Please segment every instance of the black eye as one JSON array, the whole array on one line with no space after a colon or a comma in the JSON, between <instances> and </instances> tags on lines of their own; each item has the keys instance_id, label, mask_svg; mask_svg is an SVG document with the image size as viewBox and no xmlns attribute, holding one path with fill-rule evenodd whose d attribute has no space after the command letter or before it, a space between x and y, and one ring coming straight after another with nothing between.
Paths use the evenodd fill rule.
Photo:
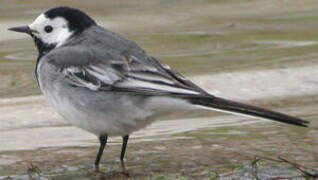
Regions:
<instances>
[{"instance_id":1,"label":"black eye","mask_svg":"<svg viewBox=\"0 0 318 180\"><path fill-rule=\"evenodd\" d=\"M49 33L53 31L53 27L49 25L47 27L46 25L44 29L46 33Z\"/></svg>"}]
</instances>

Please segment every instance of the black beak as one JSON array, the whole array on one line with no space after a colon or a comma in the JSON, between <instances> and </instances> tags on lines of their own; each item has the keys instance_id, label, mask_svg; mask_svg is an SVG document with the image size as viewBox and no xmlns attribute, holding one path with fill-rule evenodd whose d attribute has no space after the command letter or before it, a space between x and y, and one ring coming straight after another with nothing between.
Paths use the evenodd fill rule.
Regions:
<instances>
[{"instance_id":1,"label":"black beak","mask_svg":"<svg viewBox=\"0 0 318 180\"><path fill-rule=\"evenodd\" d=\"M19 27L13 27L8 29L8 30L17 32L26 33L31 35L33 31L27 26L21 26Z\"/></svg>"}]
</instances>

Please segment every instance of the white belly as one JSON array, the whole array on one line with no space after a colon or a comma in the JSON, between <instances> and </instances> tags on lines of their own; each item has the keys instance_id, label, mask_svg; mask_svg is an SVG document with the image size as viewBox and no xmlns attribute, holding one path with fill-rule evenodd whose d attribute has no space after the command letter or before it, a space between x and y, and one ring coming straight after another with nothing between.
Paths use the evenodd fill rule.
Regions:
<instances>
[{"instance_id":1,"label":"white belly","mask_svg":"<svg viewBox=\"0 0 318 180\"><path fill-rule=\"evenodd\" d=\"M94 107L89 106L93 103L87 102L89 103L82 102L80 105L76 102L72 102L72 99L64 98L49 97L57 111L70 123L81 128L97 135L106 134L110 136L123 136L129 134L146 126L150 124L153 120L152 115L153 113L149 111L135 106L129 102L124 103L120 102L114 102L104 103L104 112L102 107L94 109ZM111 106L113 107L106 107Z\"/></svg>"},{"instance_id":2,"label":"white belly","mask_svg":"<svg viewBox=\"0 0 318 180\"><path fill-rule=\"evenodd\" d=\"M47 63L40 63L38 68L43 70L42 74L47 73L51 73L51 76L39 76L39 81L41 89L44 94L63 117L72 124L97 135L106 134L112 136L122 136L127 135L148 125L153 121L155 117L160 117L160 115L181 110L190 110L195 108L185 101L180 99L164 97L149 97L108 92L93 91L86 88L76 88L68 85L60 74L55 71L50 71L51 69ZM45 66L48 66L47 70Z\"/></svg>"}]
</instances>

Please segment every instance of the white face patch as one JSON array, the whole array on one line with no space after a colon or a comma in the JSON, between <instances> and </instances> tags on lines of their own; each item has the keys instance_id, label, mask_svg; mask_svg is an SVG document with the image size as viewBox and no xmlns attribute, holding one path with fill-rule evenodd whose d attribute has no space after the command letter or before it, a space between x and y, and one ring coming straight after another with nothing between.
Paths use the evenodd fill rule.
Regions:
<instances>
[{"instance_id":1,"label":"white face patch","mask_svg":"<svg viewBox=\"0 0 318 180\"><path fill-rule=\"evenodd\" d=\"M73 32L69 30L67 22L64 18L60 17L57 17L53 19L48 18L43 14L41 14L41 15L37 17L33 23L29 25L30 29L36 31L32 33L32 34L47 44L56 44L56 48L62 45L73 33ZM44 28L50 26L54 29L50 32L46 32Z\"/></svg>"}]
</instances>

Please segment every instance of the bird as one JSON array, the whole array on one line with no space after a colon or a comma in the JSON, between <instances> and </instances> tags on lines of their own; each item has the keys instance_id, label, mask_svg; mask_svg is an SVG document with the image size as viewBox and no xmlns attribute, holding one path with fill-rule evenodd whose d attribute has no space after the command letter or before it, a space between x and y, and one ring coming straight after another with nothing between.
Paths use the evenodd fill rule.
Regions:
<instances>
[{"instance_id":1,"label":"bird","mask_svg":"<svg viewBox=\"0 0 318 180\"><path fill-rule=\"evenodd\" d=\"M35 75L39 87L44 95L51 103L60 115L70 123L76 126L96 135L99 141L99 146L94 164L97 170L109 136L122 136L122 144L120 160L123 165L129 136L134 132L146 127L163 115L178 111L197 111L205 109L266 119L303 127L307 127L309 122L302 119L285 114L212 95L179 73L146 52L136 43L97 24L94 19L80 9L69 7L62 6L49 9L42 13L29 25L9 28L9 30L29 34L33 39L38 51L38 56L35 67Z\"/></svg>"}]
</instances>

